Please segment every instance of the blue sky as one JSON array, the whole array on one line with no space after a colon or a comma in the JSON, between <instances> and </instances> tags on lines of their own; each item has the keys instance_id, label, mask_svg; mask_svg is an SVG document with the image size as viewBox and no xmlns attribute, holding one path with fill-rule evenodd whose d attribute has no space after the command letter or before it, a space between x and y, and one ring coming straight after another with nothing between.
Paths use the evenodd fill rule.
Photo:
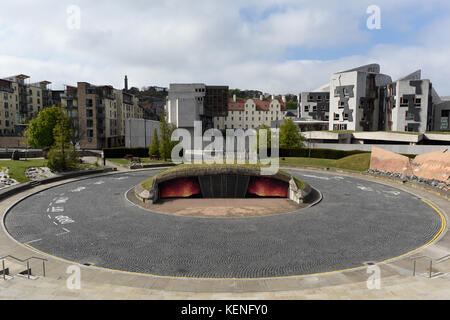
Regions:
<instances>
[{"instance_id":1,"label":"blue sky","mask_svg":"<svg viewBox=\"0 0 450 320\"><path fill-rule=\"evenodd\" d=\"M121 89L124 77L127 73L131 85L139 87L151 85L167 86L172 82L203 82L211 84L225 84L231 87L257 89L273 94L295 93L314 89L328 82L331 73L369 63L380 63L383 72L396 79L417 69L422 69L424 78L430 78L440 95L450 95L448 80L450 73L450 3L446 0L418 1L414 0L378 1L354 0L341 1L329 0L250 0L245 1L181 0L154 1L138 0L123 2L108 0L91 1L83 0L41 1L17 0L2 4L0 15L0 77L21 73L31 75L32 81L51 80L55 89L81 80L97 84L110 84ZM369 16L366 12L368 5L378 5L381 13L381 30L368 30L366 23ZM73 4L79 11L79 28L68 28L68 20L74 17L67 10Z\"/></svg>"}]
</instances>

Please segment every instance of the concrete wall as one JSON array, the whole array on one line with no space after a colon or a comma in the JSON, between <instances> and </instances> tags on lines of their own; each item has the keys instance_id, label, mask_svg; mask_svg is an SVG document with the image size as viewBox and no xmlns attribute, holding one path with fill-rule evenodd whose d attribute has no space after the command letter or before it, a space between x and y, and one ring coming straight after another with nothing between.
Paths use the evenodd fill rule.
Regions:
<instances>
[{"instance_id":1,"label":"concrete wall","mask_svg":"<svg viewBox=\"0 0 450 320\"><path fill-rule=\"evenodd\" d=\"M377 147L393 152L403 154L412 154L416 155L420 154L424 154L441 150L450 149L450 146L442 146L420 145L374 145ZM373 145L349 144L344 144L312 143L310 148L317 149L329 149L349 151L356 150L371 152ZM310 144L306 143L306 147Z\"/></svg>"},{"instance_id":2,"label":"concrete wall","mask_svg":"<svg viewBox=\"0 0 450 320\"><path fill-rule=\"evenodd\" d=\"M160 138L160 123L159 121L139 119L125 119L125 145L127 148L140 147L150 147L153 137L154 129L156 128Z\"/></svg>"},{"instance_id":3,"label":"concrete wall","mask_svg":"<svg viewBox=\"0 0 450 320\"><path fill-rule=\"evenodd\" d=\"M0 148L25 148L25 142L23 137L7 136L0 136Z\"/></svg>"}]
</instances>

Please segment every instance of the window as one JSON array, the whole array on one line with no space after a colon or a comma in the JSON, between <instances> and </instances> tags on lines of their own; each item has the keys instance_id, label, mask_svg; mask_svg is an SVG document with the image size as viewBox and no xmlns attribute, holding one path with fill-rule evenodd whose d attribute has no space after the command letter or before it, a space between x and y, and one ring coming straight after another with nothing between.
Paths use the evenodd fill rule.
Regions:
<instances>
[{"instance_id":1,"label":"window","mask_svg":"<svg viewBox=\"0 0 450 320\"><path fill-rule=\"evenodd\" d=\"M316 112L317 110L317 106L313 106L313 112Z\"/></svg>"},{"instance_id":2,"label":"window","mask_svg":"<svg viewBox=\"0 0 450 320\"><path fill-rule=\"evenodd\" d=\"M9 108L7 107L9 107L7 102L4 103L4 108L7 109Z\"/></svg>"},{"instance_id":3,"label":"window","mask_svg":"<svg viewBox=\"0 0 450 320\"><path fill-rule=\"evenodd\" d=\"M408 99L400 98L400 106L405 107L403 106L408 106L409 102L408 104Z\"/></svg>"},{"instance_id":4,"label":"window","mask_svg":"<svg viewBox=\"0 0 450 320\"><path fill-rule=\"evenodd\" d=\"M86 112L86 116L89 117L93 117L93 110L91 109L87 109Z\"/></svg>"},{"instance_id":5,"label":"window","mask_svg":"<svg viewBox=\"0 0 450 320\"><path fill-rule=\"evenodd\" d=\"M8 98L8 93L4 93L4 99L7 100Z\"/></svg>"},{"instance_id":6,"label":"window","mask_svg":"<svg viewBox=\"0 0 450 320\"><path fill-rule=\"evenodd\" d=\"M349 116L348 113L344 113L343 116L343 120L348 120Z\"/></svg>"},{"instance_id":7,"label":"window","mask_svg":"<svg viewBox=\"0 0 450 320\"><path fill-rule=\"evenodd\" d=\"M95 135L94 134L93 130L87 130L87 137L91 138Z\"/></svg>"},{"instance_id":8,"label":"window","mask_svg":"<svg viewBox=\"0 0 450 320\"><path fill-rule=\"evenodd\" d=\"M9 127L9 120L5 120L5 126L8 127Z\"/></svg>"},{"instance_id":9,"label":"window","mask_svg":"<svg viewBox=\"0 0 450 320\"><path fill-rule=\"evenodd\" d=\"M344 95L345 97L349 97L349 92L348 88L345 88L344 91Z\"/></svg>"},{"instance_id":10,"label":"window","mask_svg":"<svg viewBox=\"0 0 450 320\"><path fill-rule=\"evenodd\" d=\"M417 98L416 100L415 98L415 104L416 106L420 106L422 102L422 99L421 98Z\"/></svg>"},{"instance_id":11,"label":"window","mask_svg":"<svg viewBox=\"0 0 450 320\"><path fill-rule=\"evenodd\" d=\"M340 117L338 113L334 113L334 119L335 121L339 121Z\"/></svg>"},{"instance_id":12,"label":"window","mask_svg":"<svg viewBox=\"0 0 450 320\"><path fill-rule=\"evenodd\" d=\"M305 112L309 112L309 106L305 106Z\"/></svg>"},{"instance_id":13,"label":"window","mask_svg":"<svg viewBox=\"0 0 450 320\"><path fill-rule=\"evenodd\" d=\"M92 128L93 126L93 120L88 119L86 125L88 126L86 127Z\"/></svg>"}]
</instances>

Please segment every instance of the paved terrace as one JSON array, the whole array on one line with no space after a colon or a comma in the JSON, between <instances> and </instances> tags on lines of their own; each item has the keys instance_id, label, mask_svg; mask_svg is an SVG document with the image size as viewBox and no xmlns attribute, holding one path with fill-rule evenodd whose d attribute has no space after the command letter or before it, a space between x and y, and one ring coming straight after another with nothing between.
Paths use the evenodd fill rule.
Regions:
<instances>
[{"instance_id":1,"label":"paved terrace","mask_svg":"<svg viewBox=\"0 0 450 320\"><path fill-rule=\"evenodd\" d=\"M47 269L47 277L34 280L28 280L18 277L9 281L0 281L0 297L8 299L14 298L23 299L167 299L248 299L256 298L271 299L393 299L401 298L416 299L450 299L449 277L447 273L450 268L450 260L445 261L433 268L434 278L427 280L427 261L418 262L416 277L412 277L412 262L409 256L379 265L381 266L381 290L367 290L366 280L370 276L365 268L327 274L301 277L251 280L212 280L184 279L165 277L147 276L82 267L82 290L70 290L66 288L67 270L69 263L32 252L26 247L14 241L4 233L0 233L0 256L9 254L21 258L26 258L33 255L48 258ZM437 259L450 252L450 239L445 233L440 240L414 254L422 254ZM388 182L382 182L390 187L397 188L418 194L436 204L445 213L450 212L450 205L448 201L432 194L425 194L415 189ZM47 188L41 186L33 190L15 196L0 204L0 209L2 213L16 201L33 192ZM38 266L32 266L34 272L39 274L40 270ZM322 173L311 173L310 176L323 177ZM18 265L7 263L12 268L21 269ZM349 177L352 175L339 174L340 177ZM371 177L371 181L381 181Z\"/></svg>"}]
</instances>

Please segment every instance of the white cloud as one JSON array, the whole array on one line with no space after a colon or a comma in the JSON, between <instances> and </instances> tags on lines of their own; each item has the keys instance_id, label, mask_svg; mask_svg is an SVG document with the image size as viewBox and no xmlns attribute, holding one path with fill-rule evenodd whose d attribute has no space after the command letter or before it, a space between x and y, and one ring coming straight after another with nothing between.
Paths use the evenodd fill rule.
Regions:
<instances>
[{"instance_id":1,"label":"white cloud","mask_svg":"<svg viewBox=\"0 0 450 320\"><path fill-rule=\"evenodd\" d=\"M33 81L45 79L55 82L54 88L83 81L99 84L111 84L120 89L123 85L123 75L128 74L131 86L166 85L172 82L203 82L277 93L297 92L317 88L328 81L331 73L365 63L380 62L383 71L395 78L419 68L423 69L424 76L429 77L441 94L450 94L446 79L450 71L446 64L450 49L439 37L449 39L448 22L436 21L425 27L416 44L405 46L385 45L379 40L375 42L370 31L361 28L367 18L366 9L372 1L351 0L347 2L282 0L217 1L205 0L196 1L168 0L159 2L138 0L125 2L99 1L32 1L18 0L2 4L0 15L0 76L22 73L32 76ZM425 8L432 5L448 13L447 1L433 0L425 2L400 0L396 1L378 0L385 26L408 30L412 28L414 21L406 17L399 19L404 13L414 9L423 14L433 14ZM336 48L352 52L351 47L367 46L367 53L352 54L328 60L306 60L286 59L286 51L293 48L301 54L302 50L334 52ZM81 12L81 30L70 30L66 27L67 7L73 4L79 5ZM252 19L245 19L246 14L251 14Z\"/></svg>"}]
</instances>

